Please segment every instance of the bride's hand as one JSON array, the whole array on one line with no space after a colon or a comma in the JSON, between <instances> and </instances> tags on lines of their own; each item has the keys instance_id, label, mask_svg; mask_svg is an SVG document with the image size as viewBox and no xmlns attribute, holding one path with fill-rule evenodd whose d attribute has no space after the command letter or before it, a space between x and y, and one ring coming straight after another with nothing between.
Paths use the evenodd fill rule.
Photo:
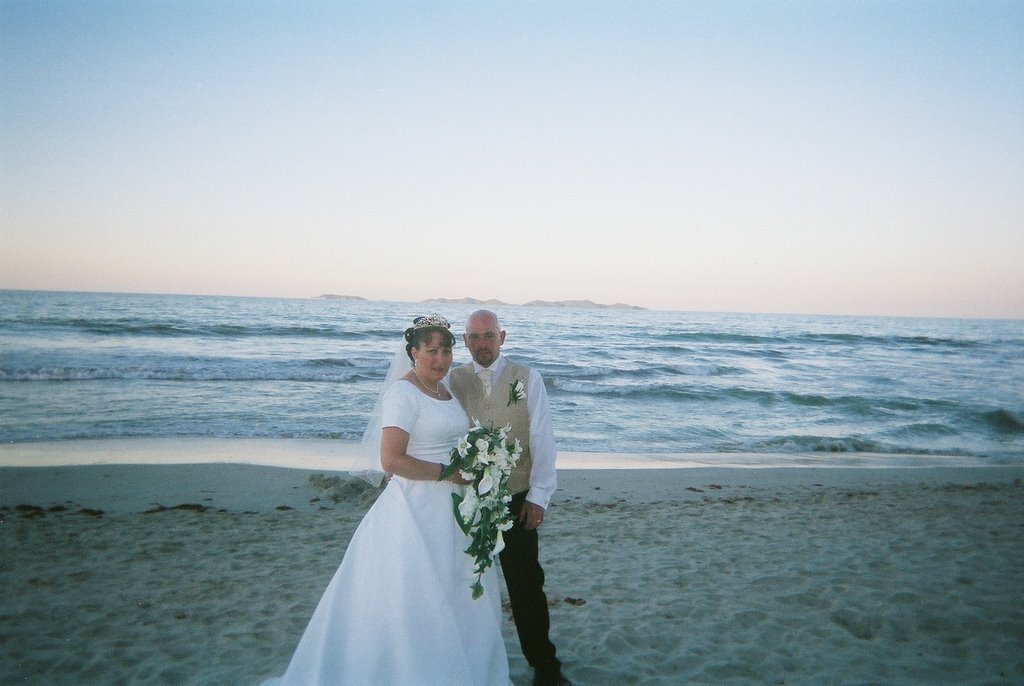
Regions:
<instances>
[{"instance_id":1,"label":"bride's hand","mask_svg":"<svg viewBox=\"0 0 1024 686\"><path fill-rule=\"evenodd\" d=\"M459 472L457 472L451 476L446 480L458 485L469 485L473 483L471 480L467 480L463 478Z\"/></svg>"},{"instance_id":2,"label":"bride's hand","mask_svg":"<svg viewBox=\"0 0 1024 686\"><path fill-rule=\"evenodd\" d=\"M442 480L453 483L457 485L468 485L472 483L472 481L464 479L459 471L457 471ZM444 468L442 466L442 474Z\"/></svg>"}]
</instances>

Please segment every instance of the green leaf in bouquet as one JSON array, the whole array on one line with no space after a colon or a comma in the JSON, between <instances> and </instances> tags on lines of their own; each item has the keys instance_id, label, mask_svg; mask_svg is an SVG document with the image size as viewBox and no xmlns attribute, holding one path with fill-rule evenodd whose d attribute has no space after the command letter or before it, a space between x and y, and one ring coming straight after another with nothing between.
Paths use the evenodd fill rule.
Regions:
<instances>
[{"instance_id":1,"label":"green leaf in bouquet","mask_svg":"<svg viewBox=\"0 0 1024 686\"><path fill-rule=\"evenodd\" d=\"M462 495L457 493L452 493L453 507L454 515L458 525L465 535L469 535L472 524L472 522L466 522L461 515L460 506L464 499Z\"/></svg>"}]
</instances>

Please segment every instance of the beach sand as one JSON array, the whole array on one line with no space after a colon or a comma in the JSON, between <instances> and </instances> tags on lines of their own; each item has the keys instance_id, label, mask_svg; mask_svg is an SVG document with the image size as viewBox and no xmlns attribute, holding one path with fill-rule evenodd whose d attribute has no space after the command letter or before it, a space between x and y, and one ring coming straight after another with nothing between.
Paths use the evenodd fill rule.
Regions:
<instances>
[{"instance_id":1,"label":"beach sand","mask_svg":"<svg viewBox=\"0 0 1024 686\"><path fill-rule=\"evenodd\" d=\"M891 469L639 469L563 470L541 537L554 639L568 675L579 686L642 684L1024 684L1024 471L1020 467ZM252 684L281 673L375 491L327 472L233 464L119 465L0 467L0 684ZM531 678L509 619L505 631L514 684L529 685Z\"/></svg>"}]
</instances>

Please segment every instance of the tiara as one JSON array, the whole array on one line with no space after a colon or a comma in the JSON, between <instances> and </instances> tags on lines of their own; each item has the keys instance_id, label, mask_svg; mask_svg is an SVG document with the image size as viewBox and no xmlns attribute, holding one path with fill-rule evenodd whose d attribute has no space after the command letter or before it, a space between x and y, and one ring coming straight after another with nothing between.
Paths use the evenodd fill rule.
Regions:
<instances>
[{"instance_id":1,"label":"tiara","mask_svg":"<svg viewBox=\"0 0 1024 686\"><path fill-rule=\"evenodd\" d=\"M413 328L418 329L428 327L437 327L446 329L450 329L450 323L444 318L437 314L430 314L432 315L416 317L413 321Z\"/></svg>"}]
</instances>

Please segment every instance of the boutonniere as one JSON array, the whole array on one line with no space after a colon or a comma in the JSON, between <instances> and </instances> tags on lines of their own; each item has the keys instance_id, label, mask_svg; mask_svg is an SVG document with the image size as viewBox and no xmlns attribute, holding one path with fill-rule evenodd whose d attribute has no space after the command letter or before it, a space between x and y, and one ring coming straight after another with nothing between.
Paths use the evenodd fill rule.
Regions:
<instances>
[{"instance_id":1,"label":"boutonniere","mask_svg":"<svg viewBox=\"0 0 1024 686\"><path fill-rule=\"evenodd\" d=\"M519 378L509 385L509 396L507 406L509 406L514 403L518 403L519 400L525 399L526 395L525 387L523 383Z\"/></svg>"}]
</instances>

